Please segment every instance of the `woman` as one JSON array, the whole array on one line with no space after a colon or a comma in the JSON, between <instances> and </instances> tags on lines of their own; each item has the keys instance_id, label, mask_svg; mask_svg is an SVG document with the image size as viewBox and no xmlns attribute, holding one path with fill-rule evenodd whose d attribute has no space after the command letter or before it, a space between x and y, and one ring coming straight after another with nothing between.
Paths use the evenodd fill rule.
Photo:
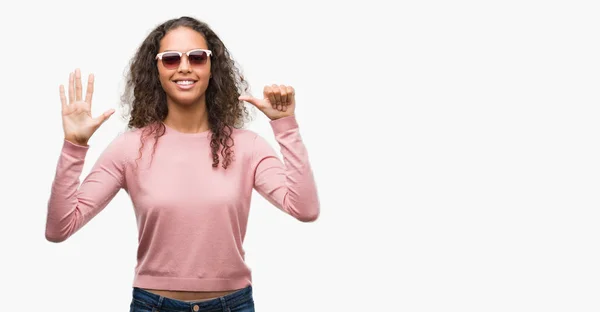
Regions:
<instances>
[{"instance_id":1,"label":"woman","mask_svg":"<svg viewBox=\"0 0 600 312\"><path fill-rule=\"evenodd\" d=\"M60 242L68 239L108 205L121 188L130 195L135 212L139 234L131 311L169 310L174 311L254 311L250 270L244 262L243 244L253 188L276 207L303 222L316 221L320 209L315 182L295 117L295 94L292 86L274 85L265 87L263 100L242 94L247 84L236 69L227 49L217 35L204 23L189 17L182 17L165 22L152 31L141 45L131 63L124 100L130 111L129 130L117 137L103 152L83 182L79 181L90 137L115 111L110 110L97 117L92 117L91 110L94 82L93 75L89 76L84 98L80 70L70 73L68 93L60 86L64 140L48 205L46 237L49 241ZM250 130L242 129L247 112L243 101L251 103L269 118L273 132L284 158L283 163L265 139Z\"/></svg>"}]
</instances>

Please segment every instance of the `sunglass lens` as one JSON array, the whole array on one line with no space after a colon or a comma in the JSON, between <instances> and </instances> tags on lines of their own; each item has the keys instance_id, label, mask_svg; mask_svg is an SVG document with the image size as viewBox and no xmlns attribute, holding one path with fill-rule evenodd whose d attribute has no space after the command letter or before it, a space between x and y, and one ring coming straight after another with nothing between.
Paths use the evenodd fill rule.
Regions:
<instances>
[{"instance_id":1,"label":"sunglass lens","mask_svg":"<svg viewBox=\"0 0 600 312\"><path fill-rule=\"evenodd\" d=\"M181 59L178 53L167 53L162 56L162 61L164 66L168 68L171 68L179 66L180 60Z\"/></svg>"},{"instance_id":2,"label":"sunglass lens","mask_svg":"<svg viewBox=\"0 0 600 312\"><path fill-rule=\"evenodd\" d=\"M206 52L202 51L194 51L189 54L189 60L191 64L200 65L205 64L208 58L208 56Z\"/></svg>"}]
</instances>

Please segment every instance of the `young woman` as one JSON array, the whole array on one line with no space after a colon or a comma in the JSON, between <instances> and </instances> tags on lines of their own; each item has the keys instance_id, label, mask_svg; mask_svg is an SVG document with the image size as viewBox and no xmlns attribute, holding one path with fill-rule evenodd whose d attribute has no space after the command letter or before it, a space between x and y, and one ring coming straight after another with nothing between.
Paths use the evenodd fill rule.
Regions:
<instances>
[{"instance_id":1,"label":"young woman","mask_svg":"<svg viewBox=\"0 0 600 312\"><path fill-rule=\"evenodd\" d=\"M317 220L320 209L318 196L306 149L302 141L295 115L295 91L291 86L279 85L265 86L262 99L244 95L247 83L241 76L223 43L207 24L189 17L182 17L162 23L149 34L132 59L124 99L130 113L129 130L118 136L103 152L81 184L80 177L91 135L115 112L110 110L94 118L91 113L94 79L93 75L89 76L84 97L80 69L70 74L67 95L64 86L60 86L64 139L48 204L46 238L52 242L60 242L69 238L105 208L121 188L131 197L137 221L139 240L130 311L254 311L250 270L245 263L243 244L253 188L275 206L302 222ZM283 163L264 138L242 127L247 113L243 102L251 103L267 116L283 157Z\"/></svg>"}]
</instances>

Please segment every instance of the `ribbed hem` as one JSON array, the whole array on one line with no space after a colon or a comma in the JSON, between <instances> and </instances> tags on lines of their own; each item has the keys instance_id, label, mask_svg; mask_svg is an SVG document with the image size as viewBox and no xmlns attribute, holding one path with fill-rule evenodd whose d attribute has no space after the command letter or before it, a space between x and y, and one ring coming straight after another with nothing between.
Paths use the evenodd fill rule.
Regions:
<instances>
[{"instance_id":1,"label":"ribbed hem","mask_svg":"<svg viewBox=\"0 0 600 312\"><path fill-rule=\"evenodd\" d=\"M275 133L279 133L298 128L298 124L294 114L293 116L289 116L270 121L271 126L274 132Z\"/></svg>"},{"instance_id":2,"label":"ribbed hem","mask_svg":"<svg viewBox=\"0 0 600 312\"><path fill-rule=\"evenodd\" d=\"M178 291L224 291L244 288L252 283L250 277L234 279L200 278L165 277L150 276L146 275L136 275L133 283L133 287L152 289Z\"/></svg>"},{"instance_id":3,"label":"ribbed hem","mask_svg":"<svg viewBox=\"0 0 600 312\"><path fill-rule=\"evenodd\" d=\"M75 144L65 139L64 138L63 147L63 152L73 157L81 159L81 158L85 158L86 155L89 149L89 146L84 146Z\"/></svg>"}]
</instances>

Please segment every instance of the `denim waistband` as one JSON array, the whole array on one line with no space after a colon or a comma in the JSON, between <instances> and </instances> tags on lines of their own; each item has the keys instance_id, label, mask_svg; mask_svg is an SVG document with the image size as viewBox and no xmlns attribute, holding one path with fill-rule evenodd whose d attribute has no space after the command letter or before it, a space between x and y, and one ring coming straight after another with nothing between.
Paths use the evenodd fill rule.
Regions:
<instances>
[{"instance_id":1,"label":"denim waistband","mask_svg":"<svg viewBox=\"0 0 600 312\"><path fill-rule=\"evenodd\" d=\"M252 286L250 284L244 288L223 296L211 299L196 302L190 301L182 301L161 296L147 291L138 287L134 287L132 292L133 300L135 300L142 304L160 311L189 311L193 312L198 311L227 311L227 307L232 307L248 301L252 301Z\"/></svg>"}]
</instances>

